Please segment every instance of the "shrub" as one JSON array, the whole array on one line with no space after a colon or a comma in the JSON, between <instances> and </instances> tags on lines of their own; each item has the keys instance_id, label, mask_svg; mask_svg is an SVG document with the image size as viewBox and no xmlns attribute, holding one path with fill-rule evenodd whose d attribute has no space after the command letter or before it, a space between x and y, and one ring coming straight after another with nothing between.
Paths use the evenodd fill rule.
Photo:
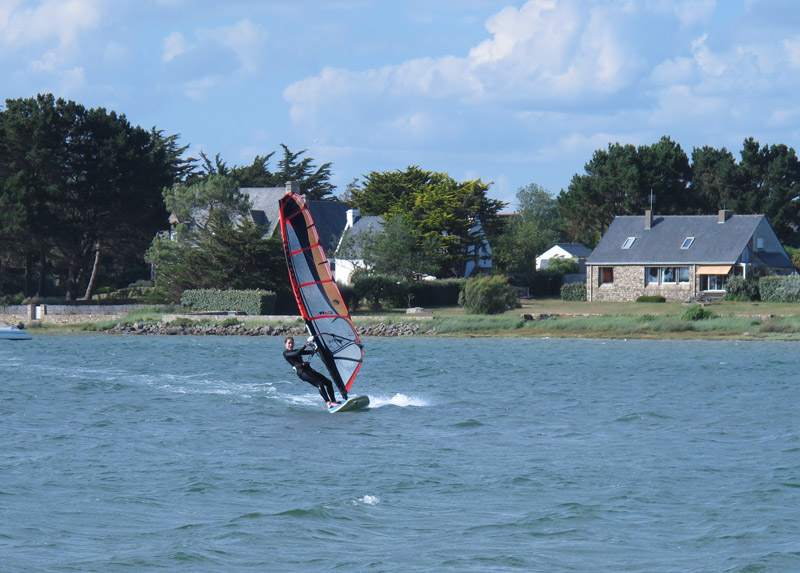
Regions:
<instances>
[{"instance_id":1,"label":"shrub","mask_svg":"<svg viewBox=\"0 0 800 573\"><path fill-rule=\"evenodd\" d=\"M518 293L508 285L508 277L497 275L491 276L487 275L466 280L459 297L459 304L463 306L469 314L498 314L503 312L508 308L514 308L519 306Z\"/></svg>"},{"instance_id":2,"label":"shrub","mask_svg":"<svg viewBox=\"0 0 800 573\"><path fill-rule=\"evenodd\" d=\"M586 285L582 282L574 282L572 283L568 283L563 285L560 292L562 301L586 301Z\"/></svg>"},{"instance_id":3,"label":"shrub","mask_svg":"<svg viewBox=\"0 0 800 573\"><path fill-rule=\"evenodd\" d=\"M728 279L725 286L726 292L723 300L759 300L759 285L757 280L749 278L745 280L742 276L733 276Z\"/></svg>"},{"instance_id":4,"label":"shrub","mask_svg":"<svg viewBox=\"0 0 800 573\"><path fill-rule=\"evenodd\" d=\"M261 315L270 314L274 311L276 297L274 293L262 290L232 290L224 291L209 289L184 290L181 299L181 304L194 310L207 311L240 311L250 315Z\"/></svg>"},{"instance_id":5,"label":"shrub","mask_svg":"<svg viewBox=\"0 0 800 573\"><path fill-rule=\"evenodd\" d=\"M383 275L361 275L353 280L353 287L355 299L360 302L364 301L374 310L379 310L385 305L396 307L405 306L405 284L402 279Z\"/></svg>"},{"instance_id":6,"label":"shrub","mask_svg":"<svg viewBox=\"0 0 800 573\"><path fill-rule=\"evenodd\" d=\"M772 276L762 277L758 282L761 300L768 302L800 302L800 276L793 275L791 276Z\"/></svg>"},{"instance_id":7,"label":"shrub","mask_svg":"<svg viewBox=\"0 0 800 573\"><path fill-rule=\"evenodd\" d=\"M687 308L681 316L682 320L689 321L705 320L717 316L711 311L709 311L701 306L695 305Z\"/></svg>"},{"instance_id":8,"label":"shrub","mask_svg":"<svg viewBox=\"0 0 800 573\"><path fill-rule=\"evenodd\" d=\"M663 296L659 295L644 295L646 296L641 296L636 299L636 302L647 303L665 303L667 299Z\"/></svg>"}]
</instances>

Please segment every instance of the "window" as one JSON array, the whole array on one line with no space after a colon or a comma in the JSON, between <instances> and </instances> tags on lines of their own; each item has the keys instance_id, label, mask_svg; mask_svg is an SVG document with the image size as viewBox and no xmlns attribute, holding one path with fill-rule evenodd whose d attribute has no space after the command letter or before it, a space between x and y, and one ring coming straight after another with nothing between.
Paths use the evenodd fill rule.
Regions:
<instances>
[{"instance_id":1,"label":"window","mask_svg":"<svg viewBox=\"0 0 800 573\"><path fill-rule=\"evenodd\" d=\"M688 284L690 281L689 267L645 267L645 285L672 284Z\"/></svg>"},{"instance_id":2,"label":"window","mask_svg":"<svg viewBox=\"0 0 800 573\"><path fill-rule=\"evenodd\" d=\"M613 283L613 267L600 267L599 274L600 284Z\"/></svg>"},{"instance_id":3,"label":"window","mask_svg":"<svg viewBox=\"0 0 800 573\"><path fill-rule=\"evenodd\" d=\"M687 237L684 241L681 247L681 249L688 249L692 244L694 240L694 237Z\"/></svg>"},{"instance_id":4,"label":"window","mask_svg":"<svg viewBox=\"0 0 800 573\"><path fill-rule=\"evenodd\" d=\"M635 240L635 237L628 237L625 241L622 246L622 249L630 249Z\"/></svg>"}]
</instances>

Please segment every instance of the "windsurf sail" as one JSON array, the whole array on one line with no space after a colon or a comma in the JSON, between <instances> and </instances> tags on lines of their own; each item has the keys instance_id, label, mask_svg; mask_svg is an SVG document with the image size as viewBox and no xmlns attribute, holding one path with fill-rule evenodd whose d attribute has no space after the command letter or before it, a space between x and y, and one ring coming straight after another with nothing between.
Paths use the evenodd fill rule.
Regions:
<instances>
[{"instance_id":1,"label":"windsurf sail","mask_svg":"<svg viewBox=\"0 0 800 573\"><path fill-rule=\"evenodd\" d=\"M318 352L334 382L345 387L349 391L362 363L363 349L338 287L335 282L329 264L307 205L300 195L290 192L280 199L280 226L291 285L302 317L310 334L315 337Z\"/></svg>"}]
</instances>

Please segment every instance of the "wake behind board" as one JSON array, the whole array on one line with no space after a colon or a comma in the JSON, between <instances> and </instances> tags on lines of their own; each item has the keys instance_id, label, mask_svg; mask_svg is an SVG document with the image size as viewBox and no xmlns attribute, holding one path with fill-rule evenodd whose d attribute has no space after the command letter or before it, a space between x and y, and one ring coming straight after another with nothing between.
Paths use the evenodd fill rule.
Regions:
<instances>
[{"instance_id":1,"label":"wake behind board","mask_svg":"<svg viewBox=\"0 0 800 573\"><path fill-rule=\"evenodd\" d=\"M359 396L357 397L351 397L347 400L338 406L328 409L329 413L333 413L358 410L368 407L370 401L368 396Z\"/></svg>"}]
</instances>

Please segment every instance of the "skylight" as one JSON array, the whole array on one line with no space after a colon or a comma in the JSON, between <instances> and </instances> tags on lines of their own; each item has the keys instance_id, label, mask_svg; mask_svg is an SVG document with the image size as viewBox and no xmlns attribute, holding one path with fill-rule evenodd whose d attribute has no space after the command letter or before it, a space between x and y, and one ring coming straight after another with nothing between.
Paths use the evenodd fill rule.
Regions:
<instances>
[{"instance_id":1,"label":"skylight","mask_svg":"<svg viewBox=\"0 0 800 573\"><path fill-rule=\"evenodd\" d=\"M624 249L629 249L635 241L635 237L628 237L623 244L621 248Z\"/></svg>"},{"instance_id":2,"label":"skylight","mask_svg":"<svg viewBox=\"0 0 800 573\"><path fill-rule=\"evenodd\" d=\"M681 247L681 249L688 249L692 244L694 240L694 237L687 237L684 241Z\"/></svg>"}]
</instances>

